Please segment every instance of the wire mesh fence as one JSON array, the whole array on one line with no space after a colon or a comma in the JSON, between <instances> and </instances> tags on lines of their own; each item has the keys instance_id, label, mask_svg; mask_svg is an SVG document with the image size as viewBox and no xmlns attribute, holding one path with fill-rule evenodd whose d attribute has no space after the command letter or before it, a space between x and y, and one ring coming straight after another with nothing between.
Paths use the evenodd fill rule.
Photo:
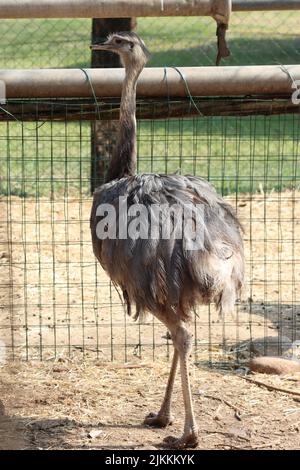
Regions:
<instances>
[{"instance_id":1,"label":"wire mesh fence","mask_svg":"<svg viewBox=\"0 0 300 470\"><path fill-rule=\"evenodd\" d=\"M91 178L94 174L91 153L91 124L86 117L86 104L81 100L65 103L32 100L21 102L22 112L17 115L18 122L0 122L0 334L11 357L46 359L60 355L81 353L111 360L129 360L134 357L168 357L170 343L164 327L151 318L142 324L134 323L126 316L120 298L93 257L90 238L89 223ZM299 156L300 116L282 111L277 115L187 117L174 119L157 119L156 103L140 103L156 114L156 119L138 119L138 171L143 172L177 172L200 175L208 179L235 206L244 226L247 268L247 287L243 302L237 307L236 318L227 318L219 323L213 307L201 307L195 314L193 323L196 360L214 362L247 359L251 352L281 354L290 350L292 343L300 338L300 310L298 285L300 276L299 189ZM0 60L2 68L81 67L90 66L91 20L4 20L0 25L2 39ZM232 15L228 39L232 55L225 65L299 63L300 53L298 30L300 11L236 13ZM216 52L215 22L208 18L140 18L137 29L153 53L150 66L214 65ZM43 105L52 109L52 119L44 122ZM61 122L56 122L57 114L66 114ZM70 117L75 106L77 111L76 121ZM25 116L29 109L32 117Z\"/></svg>"},{"instance_id":2,"label":"wire mesh fence","mask_svg":"<svg viewBox=\"0 0 300 470\"><path fill-rule=\"evenodd\" d=\"M43 102L34 100L21 102L24 115L27 107L35 108L36 122L26 122L19 117L19 122L0 123L0 320L1 335L11 356L15 358L47 359L61 355L80 353L105 360L129 360L135 357L152 358L168 356L170 344L165 328L151 317L140 324L127 317L119 296L93 257L89 230L91 155L91 125L84 117L84 103L79 105L83 110L82 118L74 122L67 119L76 102L65 103L66 118L63 122L40 122L39 115ZM236 316L219 321L213 307L199 307L193 318L195 360L213 363L247 359L251 353L280 354L290 352L292 343L300 338L300 305L299 301L300 253L299 217L300 213L300 168L298 164L300 148L300 115L287 113L276 115L187 117L176 119L138 119L138 172L175 172L200 175L208 179L235 207L244 226L247 273L247 287L243 302L237 307ZM53 110L62 104L52 101Z\"/></svg>"},{"instance_id":3,"label":"wire mesh fence","mask_svg":"<svg viewBox=\"0 0 300 470\"><path fill-rule=\"evenodd\" d=\"M33 19L28 20L3 20L0 25L1 41L0 68L75 67L88 67L91 61L89 47L91 37L92 21L85 19L75 19L71 20L59 19L47 19L43 20ZM223 64L229 65L240 65L284 63L299 63L300 55L300 43L299 34L300 12L296 11L287 11L283 12L263 12L233 13L231 18L228 39L231 55ZM216 52L215 22L210 18L183 17L171 18L138 18L137 23L137 31L144 39L153 54L149 66L185 66L214 65Z\"/></svg>"}]
</instances>

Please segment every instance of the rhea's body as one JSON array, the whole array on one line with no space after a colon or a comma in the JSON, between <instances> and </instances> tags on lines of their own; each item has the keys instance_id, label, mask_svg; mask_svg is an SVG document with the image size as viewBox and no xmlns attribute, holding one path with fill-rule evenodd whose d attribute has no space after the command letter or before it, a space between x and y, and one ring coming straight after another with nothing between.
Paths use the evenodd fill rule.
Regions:
<instances>
[{"instance_id":1,"label":"rhea's body","mask_svg":"<svg viewBox=\"0 0 300 470\"><path fill-rule=\"evenodd\" d=\"M94 253L114 283L121 287L130 314L132 303L136 308L136 317L145 312L149 312L162 321L170 333L174 346L174 355L164 400L158 413L148 415L144 421L146 425L164 427L172 423L171 408L171 398L178 362L180 366L185 413L184 435L178 439L168 439L168 446L179 448L194 447L199 443L188 373L188 360L192 345L192 337L186 325L190 317L190 311L200 303L215 302L221 314L232 311L243 282L244 272L243 245L240 232L240 225L230 205L220 197L209 183L200 177L174 175L136 174L136 85L138 77L150 56L142 40L134 33L117 33L110 36L104 44L92 47L95 49L112 51L119 54L126 70L122 91L118 140L108 169L107 182L95 191L91 217L91 229ZM170 211L172 227L182 226L182 214L188 213L191 206L196 210L190 213L190 227L199 237L200 243L192 246L187 245L188 236L177 237L177 230L170 230L168 238L162 235L168 220L154 215L154 206L173 208L177 206L175 212ZM134 217L131 210L138 207L146 211L146 216L140 220L144 226L149 216L158 236L135 237L129 234ZM105 209L113 208L116 216L112 224L107 223ZM127 211L121 210L120 200L126 201ZM108 224L108 233L104 229L104 224Z\"/></svg>"},{"instance_id":2,"label":"rhea's body","mask_svg":"<svg viewBox=\"0 0 300 470\"><path fill-rule=\"evenodd\" d=\"M114 283L120 286L130 313L132 304L136 306L136 317L147 312L158 315L174 313L184 321L188 320L191 312L199 303L215 302L223 315L232 311L243 281L243 255L239 224L230 205L221 198L207 181L198 177L173 175L142 174L111 181L103 185L95 192L91 218L92 237L94 253ZM164 229L162 217L158 217L154 210L159 206L181 206L183 210L197 203L203 210L203 219L197 226L203 240L199 249L187 249L184 237L176 239L174 231L168 239L161 238ZM127 213L130 213L130 205L141 205L148 210L149 217L149 229L154 224L159 225L159 238L151 238L150 229L148 238L128 238L128 230L121 230L125 238L119 238L120 224L131 224L132 217L125 218L119 214L120 208L120 198L126 201ZM97 223L103 218L96 215L97 208L103 204L110 204L116 210L115 228L108 238L100 240L96 233Z\"/></svg>"}]
</instances>

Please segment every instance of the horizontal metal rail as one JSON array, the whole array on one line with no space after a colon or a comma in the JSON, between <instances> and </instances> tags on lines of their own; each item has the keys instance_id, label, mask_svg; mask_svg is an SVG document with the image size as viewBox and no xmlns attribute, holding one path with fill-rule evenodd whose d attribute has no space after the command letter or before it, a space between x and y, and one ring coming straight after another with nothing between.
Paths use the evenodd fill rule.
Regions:
<instances>
[{"instance_id":1,"label":"horizontal metal rail","mask_svg":"<svg viewBox=\"0 0 300 470\"><path fill-rule=\"evenodd\" d=\"M138 17L177 16L211 16L216 18L218 15L224 18L227 23L231 8L231 0L146 0L41 0L0 0L0 18L4 19L31 18L88 18L99 17L103 18ZM286 10L300 10L300 0L232 0L232 11L258 11L263 10L267 11Z\"/></svg>"},{"instance_id":2,"label":"horizontal metal rail","mask_svg":"<svg viewBox=\"0 0 300 470\"><path fill-rule=\"evenodd\" d=\"M241 12L246 11L244 12L251 11L272 11L295 10L300 10L300 0L232 0L232 11Z\"/></svg>"},{"instance_id":3,"label":"horizontal metal rail","mask_svg":"<svg viewBox=\"0 0 300 470\"><path fill-rule=\"evenodd\" d=\"M269 95L290 95L297 92L296 83L300 83L300 65L274 65L268 66L193 67L171 68L145 68L141 74L137 87L137 97L158 98L172 97L203 96L234 96ZM84 98L93 96L92 88L98 97L120 97L125 69L55 69L14 69L12 70L0 70L0 80L6 85L6 98Z\"/></svg>"},{"instance_id":4,"label":"horizontal metal rail","mask_svg":"<svg viewBox=\"0 0 300 470\"><path fill-rule=\"evenodd\" d=\"M220 15L228 19L231 8L231 0L146 0L43 0L0 0L0 18L94 18L106 18L164 16L211 16L216 17Z\"/></svg>"}]
</instances>

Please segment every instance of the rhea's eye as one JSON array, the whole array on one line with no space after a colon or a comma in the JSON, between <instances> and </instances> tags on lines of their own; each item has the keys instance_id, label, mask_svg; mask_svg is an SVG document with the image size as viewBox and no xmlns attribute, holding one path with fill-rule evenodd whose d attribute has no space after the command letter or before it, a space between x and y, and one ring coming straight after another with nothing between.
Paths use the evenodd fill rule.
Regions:
<instances>
[{"instance_id":1,"label":"rhea's eye","mask_svg":"<svg viewBox=\"0 0 300 470\"><path fill-rule=\"evenodd\" d=\"M119 39L115 39L115 43L117 44L121 44L122 42L123 41Z\"/></svg>"},{"instance_id":2,"label":"rhea's eye","mask_svg":"<svg viewBox=\"0 0 300 470\"><path fill-rule=\"evenodd\" d=\"M132 50L134 46L134 44L135 43L131 42L129 44L130 49Z\"/></svg>"}]
</instances>

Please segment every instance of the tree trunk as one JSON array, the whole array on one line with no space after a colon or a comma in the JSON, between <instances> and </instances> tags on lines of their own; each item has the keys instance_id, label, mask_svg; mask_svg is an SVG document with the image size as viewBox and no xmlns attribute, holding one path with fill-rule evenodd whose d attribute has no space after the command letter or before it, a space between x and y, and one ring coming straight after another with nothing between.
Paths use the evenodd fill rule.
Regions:
<instances>
[{"instance_id":1,"label":"tree trunk","mask_svg":"<svg viewBox=\"0 0 300 470\"><path fill-rule=\"evenodd\" d=\"M113 151L118 130L118 121L114 120L104 120L91 123L91 192L93 193L96 187L102 184L104 181L108 163ZM92 44L103 42L110 33L121 31L130 31L134 29L136 25L136 18L123 18L101 19L95 18L92 22ZM91 67L106 68L121 67L120 61L118 55L107 51L92 51L91 63Z\"/></svg>"}]
</instances>

